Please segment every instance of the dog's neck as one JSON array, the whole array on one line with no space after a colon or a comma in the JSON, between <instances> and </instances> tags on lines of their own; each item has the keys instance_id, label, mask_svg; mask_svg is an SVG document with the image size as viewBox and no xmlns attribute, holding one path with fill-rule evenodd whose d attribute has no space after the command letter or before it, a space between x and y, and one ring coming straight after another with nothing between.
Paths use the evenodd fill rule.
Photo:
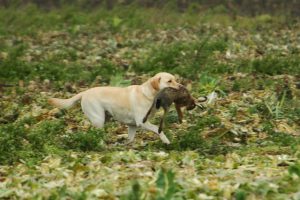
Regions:
<instances>
[{"instance_id":1,"label":"dog's neck","mask_svg":"<svg viewBox=\"0 0 300 200\"><path fill-rule=\"evenodd\" d=\"M142 84L142 92L144 96L148 99L152 101L157 93L159 92L153 88L150 82L151 81L148 81Z\"/></svg>"}]
</instances>

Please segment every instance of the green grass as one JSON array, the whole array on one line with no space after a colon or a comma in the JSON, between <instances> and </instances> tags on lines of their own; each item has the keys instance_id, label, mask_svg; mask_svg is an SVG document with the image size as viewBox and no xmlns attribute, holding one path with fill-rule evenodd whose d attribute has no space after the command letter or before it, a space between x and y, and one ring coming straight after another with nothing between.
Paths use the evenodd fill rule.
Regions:
<instances>
[{"instance_id":1,"label":"green grass","mask_svg":"<svg viewBox=\"0 0 300 200\"><path fill-rule=\"evenodd\" d=\"M214 68L210 69L211 65L216 65L210 58L214 51L219 51L223 52L226 48L226 42L222 40L218 41L207 41L210 39L205 37L204 41L194 42L190 43L176 42L169 45L164 46L156 47L150 52L146 59L142 62L135 63L133 68L137 71L148 72L157 72L165 70L170 72L179 74L179 73L188 78L197 78L197 74L204 71L215 71L219 72L218 66L214 66Z\"/></svg>"},{"instance_id":2,"label":"green grass","mask_svg":"<svg viewBox=\"0 0 300 200\"><path fill-rule=\"evenodd\" d=\"M102 151L105 144L103 140L104 136L102 131L91 129L87 131L65 132L65 124L63 120L42 121L38 123L35 119L29 118L19 122L17 122L1 126L0 132L1 136L0 139L1 149L0 164L10 164L22 160L31 164L33 164L40 160L48 154L56 154L63 155L67 151L71 150L82 151Z\"/></svg>"}]
</instances>

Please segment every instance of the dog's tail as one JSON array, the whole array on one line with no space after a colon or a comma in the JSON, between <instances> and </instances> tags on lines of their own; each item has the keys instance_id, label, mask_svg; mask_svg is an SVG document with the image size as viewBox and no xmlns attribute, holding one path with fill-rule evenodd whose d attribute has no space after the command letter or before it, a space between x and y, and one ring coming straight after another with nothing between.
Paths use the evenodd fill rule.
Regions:
<instances>
[{"instance_id":1,"label":"dog's tail","mask_svg":"<svg viewBox=\"0 0 300 200\"><path fill-rule=\"evenodd\" d=\"M62 108L67 109L73 106L75 102L76 102L82 98L83 93L80 93L76 95L71 98L67 99L50 98L48 99L48 103L52 105L62 109Z\"/></svg>"}]
</instances>

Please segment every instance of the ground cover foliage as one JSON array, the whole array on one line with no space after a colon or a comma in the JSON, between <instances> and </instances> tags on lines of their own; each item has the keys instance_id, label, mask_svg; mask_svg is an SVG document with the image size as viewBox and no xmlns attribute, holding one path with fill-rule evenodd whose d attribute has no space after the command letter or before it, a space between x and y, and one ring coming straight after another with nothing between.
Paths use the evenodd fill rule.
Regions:
<instances>
[{"instance_id":1,"label":"ground cover foliage","mask_svg":"<svg viewBox=\"0 0 300 200\"><path fill-rule=\"evenodd\" d=\"M220 7L201 13L190 12L180 13L167 9L125 7L117 7L110 11L100 8L87 12L70 6L46 12L31 5L18 9L0 8L0 96L0 198L9 199L98 199L299 199L300 171L299 153L300 115L300 57L299 24L298 20L277 16L263 15L252 17L238 16L234 19ZM47 104L47 97L67 97L91 87L105 85L123 86L142 83L158 71L167 71L176 75L181 82L187 86L195 97L207 95L214 91L218 94L218 99L203 110L198 108L185 114L184 124L177 124L177 116L173 109L168 115L165 131L171 141L171 145L165 145L152 133L140 130L133 145L121 145L126 141L127 127L111 120L103 129L93 128L78 106L67 111L54 108ZM153 122L158 123L157 117Z\"/></svg>"}]
</instances>

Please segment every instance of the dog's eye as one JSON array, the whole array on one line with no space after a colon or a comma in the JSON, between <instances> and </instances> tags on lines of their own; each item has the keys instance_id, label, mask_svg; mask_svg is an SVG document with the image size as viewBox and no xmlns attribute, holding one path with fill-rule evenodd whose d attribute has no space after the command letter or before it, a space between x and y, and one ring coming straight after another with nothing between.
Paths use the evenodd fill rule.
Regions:
<instances>
[{"instance_id":1,"label":"dog's eye","mask_svg":"<svg viewBox=\"0 0 300 200\"><path fill-rule=\"evenodd\" d=\"M173 80L169 80L168 83L171 83L172 81Z\"/></svg>"}]
</instances>

